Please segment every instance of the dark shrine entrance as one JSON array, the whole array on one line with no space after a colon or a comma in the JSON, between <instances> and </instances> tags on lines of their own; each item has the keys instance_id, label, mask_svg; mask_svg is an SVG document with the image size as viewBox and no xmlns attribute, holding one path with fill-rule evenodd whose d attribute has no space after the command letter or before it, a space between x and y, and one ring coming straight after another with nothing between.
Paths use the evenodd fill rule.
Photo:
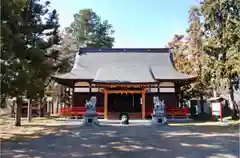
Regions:
<instances>
[{"instance_id":1,"label":"dark shrine entrance","mask_svg":"<svg viewBox=\"0 0 240 158\"><path fill-rule=\"evenodd\" d=\"M104 90L104 118L107 119L118 119L120 115L127 112L130 118L140 118L145 119L145 97L146 89L142 88L136 88L128 87L126 88L109 88Z\"/></svg>"},{"instance_id":2,"label":"dark shrine entrance","mask_svg":"<svg viewBox=\"0 0 240 158\"><path fill-rule=\"evenodd\" d=\"M111 112L122 112L133 113L137 113L141 112L141 94L121 93L112 93L114 94L109 94L108 99L108 111Z\"/></svg>"}]
</instances>

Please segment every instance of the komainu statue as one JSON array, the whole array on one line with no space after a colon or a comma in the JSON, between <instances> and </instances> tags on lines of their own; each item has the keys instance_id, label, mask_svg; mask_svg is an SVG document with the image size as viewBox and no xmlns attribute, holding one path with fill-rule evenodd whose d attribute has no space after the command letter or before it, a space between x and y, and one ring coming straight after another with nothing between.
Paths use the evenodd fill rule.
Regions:
<instances>
[{"instance_id":1,"label":"komainu statue","mask_svg":"<svg viewBox=\"0 0 240 158\"><path fill-rule=\"evenodd\" d=\"M86 102L85 106L86 110L84 114L84 118L83 123L84 125L89 124L93 124L98 125L99 123L97 118L96 105L97 99L94 95L93 97L91 97L90 101L85 100L87 101Z\"/></svg>"},{"instance_id":2,"label":"komainu statue","mask_svg":"<svg viewBox=\"0 0 240 158\"><path fill-rule=\"evenodd\" d=\"M167 120L166 116L165 107L164 101L160 101L158 96L155 96L153 99L154 107L152 115L152 123L155 124L167 124Z\"/></svg>"}]
</instances>

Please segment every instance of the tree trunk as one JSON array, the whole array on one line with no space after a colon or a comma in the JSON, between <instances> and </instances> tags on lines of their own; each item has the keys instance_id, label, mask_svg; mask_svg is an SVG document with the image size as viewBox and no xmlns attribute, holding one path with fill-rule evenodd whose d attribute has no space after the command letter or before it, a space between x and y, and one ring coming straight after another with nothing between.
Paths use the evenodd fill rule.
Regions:
<instances>
[{"instance_id":1,"label":"tree trunk","mask_svg":"<svg viewBox=\"0 0 240 158\"><path fill-rule=\"evenodd\" d=\"M11 116L14 117L16 116L16 100L14 100L12 101L11 112Z\"/></svg>"},{"instance_id":2,"label":"tree trunk","mask_svg":"<svg viewBox=\"0 0 240 158\"><path fill-rule=\"evenodd\" d=\"M1 104L0 107L1 105L0 109L1 107L3 109L7 107L6 104L6 95L4 94L2 94L1 99Z\"/></svg>"},{"instance_id":3,"label":"tree trunk","mask_svg":"<svg viewBox=\"0 0 240 158\"><path fill-rule=\"evenodd\" d=\"M53 108L56 109L55 115L56 114L59 114L60 112L61 105L60 96L58 96L57 99L56 104L55 102L53 106L55 107ZM55 111L55 110L54 110L54 111Z\"/></svg>"},{"instance_id":4,"label":"tree trunk","mask_svg":"<svg viewBox=\"0 0 240 158\"><path fill-rule=\"evenodd\" d=\"M40 100L40 106L39 104L40 108L40 117L44 117L44 103L42 97Z\"/></svg>"},{"instance_id":5,"label":"tree trunk","mask_svg":"<svg viewBox=\"0 0 240 158\"><path fill-rule=\"evenodd\" d=\"M234 97L233 85L231 83L230 85L230 98L229 99L232 110L231 116L232 118L232 120L237 120L238 119L237 112L236 103Z\"/></svg>"},{"instance_id":6,"label":"tree trunk","mask_svg":"<svg viewBox=\"0 0 240 158\"><path fill-rule=\"evenodd\" d=\"M32 120L32 100L30 98L28 101L28 122L31 122Z\"/></svg>"},{"instance_id":7,"label":"tree trunk","mask_svg":"<svg viewBox=\"0 0 240 158\"><path fill-rule=\"evenodd\" d=\"M37 103L38 109L38 117L41 117L41 107L39 99Z\"/></svg>"},{"instance_id":8,"label":"tree trunk","mask_svg":"<svg viewBox=\"0 0 240 158\"><path fill-rule=\"evenodd\" d=\"M17 102L16 111L16 115L15 126L21 126L21 121L22 107L22 98L18 96L19 97L15 97L17 98L16 104Z\"/></svg>"},{"instance_id":9,"label":"tree trunk","mask_svg":"<svg viewBox=\"0 0 240 158\"><path fill-rule=\"evenodd\" d=\"M204 113L204 102L202 94L200 97L200 103L201 113Z\"/></svg>"}]
</instances>

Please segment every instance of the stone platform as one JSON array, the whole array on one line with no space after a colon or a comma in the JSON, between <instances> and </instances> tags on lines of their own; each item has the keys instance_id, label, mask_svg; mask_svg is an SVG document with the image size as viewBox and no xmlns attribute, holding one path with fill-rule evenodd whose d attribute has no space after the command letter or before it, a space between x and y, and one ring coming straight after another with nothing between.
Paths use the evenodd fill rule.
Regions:
<instances>
[{"instance_id":1,"label":"stone platform","mask_svg":"<svg viewBox=\"0 0 240 158\"><path fill-rule=\"evenodd\" d=\"M129 125L125 125L121 124L121 120L110 120L102 119L98 119L100 125L99 126L103 125L120 126L150 126L152 125L152 120L148 119L150 120L133 119L131 120L130 118L129 123ZM71 124L78 125L82 125L83 121L83 119L71 119L59 118L58 120L66 121L70 123ZM174 122L172 123L182 123L191 121L191 119L168 119L168 122L170 123Z\"/></svg>"}]
</instances>

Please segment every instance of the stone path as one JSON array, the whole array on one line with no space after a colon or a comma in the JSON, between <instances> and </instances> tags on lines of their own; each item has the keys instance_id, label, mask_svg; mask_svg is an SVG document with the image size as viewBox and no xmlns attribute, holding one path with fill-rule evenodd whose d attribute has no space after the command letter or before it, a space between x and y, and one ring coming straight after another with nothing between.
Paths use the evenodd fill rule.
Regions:
<instances>
[{"instance_id":1,"label":"stone path","mask_svg":"<svg viewBox=\"0 0 240 158\"><path fill-rule=\"evenodd\" d=\"M216 130L206 129L197 129L200 127L184 127L162 126L157 127L149 126L115 126L87 127L77 126L66 126L60 129L57 133L30 140L15 141L1 142L1 153L4 158L26 158L30 157L39 158L67 158L71 157L98 158L147 158L208 158L237 158L239 155L239 136L230 131L222 132L224 131L218 132Z\"/></svg>"}]
</instances>

